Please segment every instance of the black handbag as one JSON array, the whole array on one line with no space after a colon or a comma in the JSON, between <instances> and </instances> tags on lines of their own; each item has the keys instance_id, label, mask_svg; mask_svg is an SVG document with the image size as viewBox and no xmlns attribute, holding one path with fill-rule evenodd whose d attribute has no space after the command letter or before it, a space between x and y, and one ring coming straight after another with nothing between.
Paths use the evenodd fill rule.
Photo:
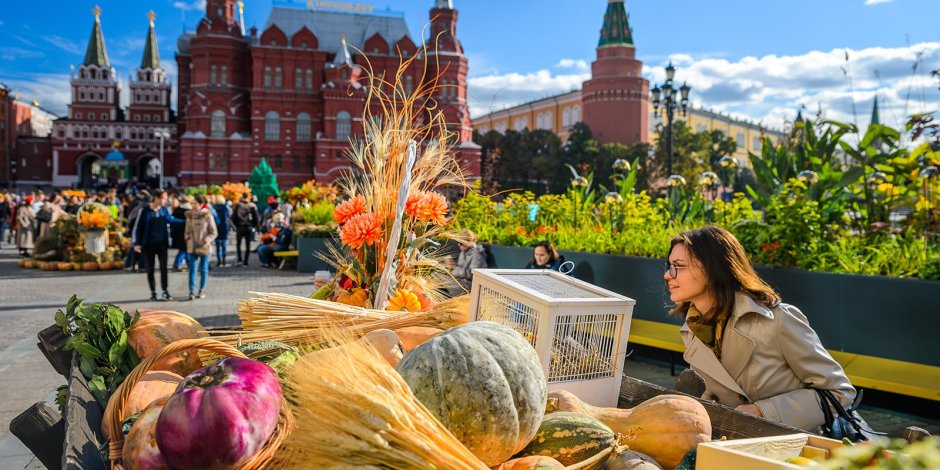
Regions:
<instances>
[{"instance_id":1,"label":"black handbag","mask_svg":"<svg viewBox=\"0 0 940 470\"><path fill-rule=\"evenodd\" d=\"M887 434L872 430L865 420L859 415L857 411L863 396L863 391L859 389L851 405L847 409L843 406L830 390L815 389L819 397L822 410L825 418L825 422L820 429L823 436L839 440L847 438L853 442L866 441L870 440L877 436L883 436Z\"/></svg>"}]
</instances>

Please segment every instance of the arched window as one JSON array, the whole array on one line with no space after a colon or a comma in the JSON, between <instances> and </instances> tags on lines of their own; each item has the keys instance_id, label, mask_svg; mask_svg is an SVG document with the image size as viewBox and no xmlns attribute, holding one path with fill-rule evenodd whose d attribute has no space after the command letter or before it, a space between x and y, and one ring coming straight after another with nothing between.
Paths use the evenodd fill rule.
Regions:
<instances>
[{"instance_id":1,"label":"arched window","mask_svg":"<svg viewBox=\"0 0 940 470\"><path fill-rule=\"evenodd\" d=\"M227 85L228 83L228 70L227 66L223 65L221 68L220 84L223 85Z\"/></svg>"},{"instance_id":2,"label":"arched window","mask_svg":"<svg viewBox=\"0 0 940 470\"><path fill-rule=\"evenodd\" d=\"M303 87L303 69L299 68L296 68L294 74L294 81L293 85L295 89L299 89Z\"/></svg>"},{"instance_id":3,"label":"arched window","mask_svg":"<svg viewBox=\"0 0 940 470\"><path fill-rule=\"evenodd\" d=\"M571 124L571 109L566 107L563 111L562 123L565 128L569 127Z\"/></svg>"},{"instance_id":4,"label":"arched window","mask_svg":"<svg viewBox=\"0 0 940 470\"><path fill-rule=\"evenodd\" d=\"M102 78L104 79L108 79L108 72L109 71L105 70L103 71L102 72Z\"/></svg>"},{"instance_id":5,"label":"arched window","mask_svg":"<svg viewBox=\"0 0 940 470\"><path fill-rule=\"evenodd\" d=\"M272 84L271 77L271 67L267 66L265 68L264 66L263 84L264 88L270 88Z\"/></svg>"},{"instance_id":6,"label":"arched window","mask_svg":"<svg viewBox=\"0 0 940 470\"><path fill-rule=\"evenodd\" d=\"M274 87L279 89L282 88L283 81L282 80L282 68L280 67L276 67L275 71L274 80Z\"/></svg>"},{"instance_id":7,"label":"arched window","mask_svg":"<svg viewBox=\"0 0 940 470\"><path fill-rule=\"evenodd\" d=\"M299 141L306 142L311 140L311 123L310 116L306 113L300 113L296 119L296 139Z\"/></svg>"},{"instance_id":8,"label":"arched window","mask_svg":"<svg viewBox=\"0 0 940 470\"><path fill-rule=\"evenodd\" d=\"M211 137L225 137L226 133L226 118L225 113L221 110L214 110L211 115Z\"/></svg>"},{"instance_id":9,"label":"arched window","mask_svg":"<svg viewBox=\"0 0 940 470\"><path fill-rule=\"evenodd\" d=\"M313 88L313 70L311 69L306 69L306 73L305 86L308 90Z\"/></svg>"},{"instance_id":10,"label":"arched window","mask_svg":"<svg viewBox=\"0 0 940 470\"><path fill-rule=\"evenodd\" d=\"M348 140L351 134L351 128L352 124L351 115L345 111L340 111L336 117L336 140Z\"/></svg>"},{"instance_id":11,"label":"arched window","mask_svg":"<svg viewBox=\"0 0 940 470\"><path fill-rule=\"evenodd\" d=\"M265 116L265 123L264 127L266 140L279 140L280 136L280 121L278 113L270 110Z\"/></svg>"},{"instance_id":12,"label":"arched window","mask_svg":"<svg viewBox=\"0 0 940 470\"><path fill-rule=\"evenodd\" d=\"M214 86L215 85L217 84L217 74L218 70L216 65L212 65L210 68L210 84Z\"/></svg>"},{"instance_id":13,"label":"arched window","mask_svg":"<svg viewBox=\"0 0 940 470\"><path fill-rule=\"evenodd\" d=\"M575 105L572 110L571 123L573 125L581 121L581 109L579 105Z\"/></svg>"}]
</instances>

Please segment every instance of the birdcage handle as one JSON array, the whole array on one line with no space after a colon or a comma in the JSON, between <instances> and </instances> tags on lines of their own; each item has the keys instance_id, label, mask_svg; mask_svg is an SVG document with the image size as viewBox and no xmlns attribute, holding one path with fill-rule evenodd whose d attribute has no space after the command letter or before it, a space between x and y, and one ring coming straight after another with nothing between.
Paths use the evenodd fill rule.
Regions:
<instances>
[{"instance_id":1,"label":"birdcage handle","mask_svg":"<svg viewBox=\"0 0 940 470\"><path fill-rule=\"evenodd\" d=\"M559 267L558 271L563 274L567 275L571 273L574 269L575 268L575 264L574 262L569 260L564 262L559 265Z\"/></svg>"}]
</instances>

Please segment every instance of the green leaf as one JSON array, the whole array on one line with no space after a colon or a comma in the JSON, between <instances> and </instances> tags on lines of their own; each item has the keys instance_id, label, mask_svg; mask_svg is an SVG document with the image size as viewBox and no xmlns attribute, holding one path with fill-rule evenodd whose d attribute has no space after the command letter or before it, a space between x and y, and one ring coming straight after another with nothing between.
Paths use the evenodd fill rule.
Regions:
<instances>
[{"instance_id":1,"label":"green leaf","mask_svg":"<svg viewBox=\"0 0 940 470\"><path fill-rule=\"evenodd\" d=\"M82 357L79 362L79 366L80 370L85 377L89 379L95 375L96 369L95 363L93 359L86 357Z\"/></svg>"},{"instance_id":2,"label":"green leaf","mask_svg":"<svg viewBox=\"0 0 940 470\"><path fill-rule=\"evenodd\" d=\"M126 313L120 308L112 305L107 308L107 323L114 333L124 330L125 326L125 317Z\"/></svg>"},{"instance_id":3,"label":"green leaf","mask_svg":"<svg viewBox=\"0 0 940 470\"><path fill-rule=\"evenodd\" d=\"M127 347L127 334L126 330L121 332L118 341L114 342L111 346L108 352L108 359L112 364L116 364L121 362L122 355Z\"/></svg>"},{"instance_id":4,"label":"green leaf","mask_svg":"<svg viewBox=\"0 0 940 470\"><path fill-rule=\"evenodd\" d=\"M83 341L77 341L72 344L75 350L79 352L82 356L91 358L92 359L96 359L102 356L102 352L100 350L88 343Z\"/></svg>"},{"instance_id":5,"label":"green leaf","mask_svg":"<svg viewBox=\"0 0 940 470\"><path fill-rule=\"evenodd\" d=\"M65 313L61 309L56 311L55 316L55 324L62 329L63 333L67 335L70 334L69 327L70 325Z\"/></svg>"}]
</instances>

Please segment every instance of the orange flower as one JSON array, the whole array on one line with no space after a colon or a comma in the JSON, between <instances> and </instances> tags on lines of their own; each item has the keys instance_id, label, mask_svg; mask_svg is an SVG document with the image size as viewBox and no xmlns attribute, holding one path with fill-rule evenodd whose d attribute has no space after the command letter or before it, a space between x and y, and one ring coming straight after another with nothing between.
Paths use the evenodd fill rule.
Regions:
<instances>
[{"instance_id":1,"label":"orange flower","mask_svg":"<svg viewBox=\"0 0 940 470\"><path fill-rule=\"evenodd\" d=\"M434 222L441 224L446 223L447 201L445 197L441 194L436 192L420 192L409 197L405 206L406 213L411 216L423 221Z\"/></svg>"},{"instance_id":2,"label":"orange flower","mask_svg":"<svg viewBox=\"0 0 940 470\"><path fill-rule=\"evenodd\" d=\"M422 310L422 305L420 299L414 292L406 289L398 289L393 297L389 298L386 310L397 311L417 312Z\"/></svg>"},{"instance_id":3,"label":"orange flower","mask_svg":"<svg viewBox=\"0 0 940 470\"><path fill-rule=\"evenodd\" d=\"M352 198L336 206L334 210L334 218L338 224L342 224L354 216L361 214L365 212L365 198L360 195Z\"/></svg>"},{"instance_id":4,"label":"orange flower","mask_svg":"<svg viewBox=\"0 0 940 470\"><path fill-rule=\"evenodd\" d=\"M106 227L110 221L110 217L107 211L99 209L96 209L92 211L84 211L78 214L78 223L89 229L102 229Z\"/></svg>"},{"instance_id":5,"label":"orange flower","mask_svg":"<svg viewBox=\"0 0 940 470\"><path fill-rule=\"evenodd\" d=\"M365 243L371 245L383 235L382 230L382 220L376 214L370 213L358 213L346 219L346 223L341 227L341 241L346 245L357 250Z\"/></svg>"}]
</instances>

